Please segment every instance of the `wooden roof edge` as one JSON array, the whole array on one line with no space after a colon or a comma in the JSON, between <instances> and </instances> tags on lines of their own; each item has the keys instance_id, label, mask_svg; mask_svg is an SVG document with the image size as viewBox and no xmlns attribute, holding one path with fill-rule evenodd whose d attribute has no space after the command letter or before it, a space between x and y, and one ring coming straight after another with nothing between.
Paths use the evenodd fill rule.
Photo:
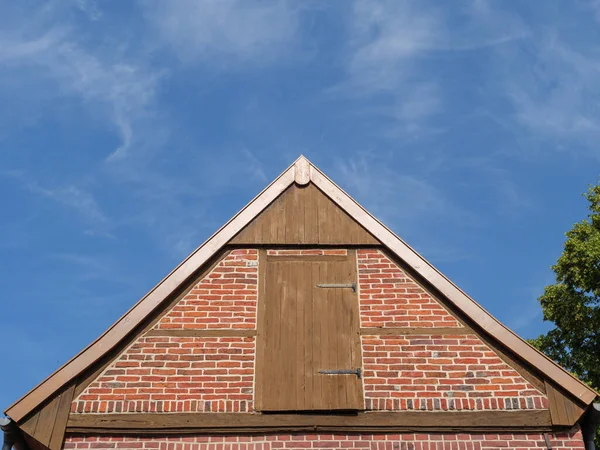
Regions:
<instances>
[{"instance_id":1,"label":"wooden roof edge","mask_svg":"<svg viewBox=\"0 0 600 450\"><path fill-rule=\"evenodd\" d=\"M297 175L302 184L306 184L300 172L306 172L308 161L302 155L243 208L195 250L122 316L104 333L35 387L5 410L5 414L17 422L21 420L63 386L71 381L115 346L173 292L218 251L246 225L293 183ZM298 176L295 169L298 165Z\"/></svg>"},{"instance_id":2,"label":"wooden roof edge","mask_svg":"<svg viewBox=\"0 0 600 450\"><path fill-rule=\"evenodd\" d=\"M495 318L392 231L367 211L357 202L317 168L311 164L310 180L384 245L392 251L448 299L453 304L484 331L518 356L532 365L580 401L589 405L600 394L573 375L532 346Z\"/></svg>"},{"instance_id":3,"label":"wooden roof edge","mask_svg":"<svg viewBox=\"0 0 600 450\"><path fill-rule=\"evenodd\" d=\"M304 157L300 156L295 162L192 253L120 318L103 334L38 385L4 411L17 423L29 414L59 389L71 381L115 346L143 321L158 306L243 228L294 182L303 185L312 182L360 224L440 292L460 310L486 332L520 357L527 361L576 398L587 404L591 403L598 394L593 390L531 346L499 322L442 274L407 244L367 211Z\"/></svg>"}]
</instances>

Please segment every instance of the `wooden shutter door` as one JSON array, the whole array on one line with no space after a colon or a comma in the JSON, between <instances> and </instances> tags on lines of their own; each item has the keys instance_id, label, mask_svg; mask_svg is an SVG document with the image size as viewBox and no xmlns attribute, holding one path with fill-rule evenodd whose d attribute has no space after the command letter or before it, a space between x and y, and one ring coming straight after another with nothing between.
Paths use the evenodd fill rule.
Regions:
<instances>
[{"instance_id":1,"label":"wooden shutter door","mask_svg":"<svg viewBox=\"0 0 600 450\"><path fill-rule=\"evenodd\" d=\"M256 409L267 411L338 410L350 410L363 409L362 381L356 374L324 374L319 371L354 370L361 367L357 294L349 287L320 287L316 285L340 285L356 283L355 256L353 251L346 257L335 258L319 257L267 257L263 267L261 298L261 324L259 328L256 394Z\"/></svg>"}]
</instances>

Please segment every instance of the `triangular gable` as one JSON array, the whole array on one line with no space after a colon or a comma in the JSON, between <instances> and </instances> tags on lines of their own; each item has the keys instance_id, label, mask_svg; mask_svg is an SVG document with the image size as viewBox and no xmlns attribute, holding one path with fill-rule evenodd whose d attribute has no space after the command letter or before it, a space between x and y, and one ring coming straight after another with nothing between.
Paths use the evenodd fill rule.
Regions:
<instances>
[{"instance_id":1,"label":"triangular gable","mask_svg":"<svg viewBox=\"0 0 600 450\"><path fill-rule=\"evenodd\" d=\"M258 400L254 393L254 362L256 349L258 292L258 249L240 249L230 250L211 270L205 271L176 303L164 309L138 338L133 340L74 399L72 411L78 414L166 413L220 413L253 412ZM442 305L440 301L421 286L379 247L357 249L359 319L363 359L364 406L367 411L477 411L548 410L543 380L523 373L514 367ZM275 256L305 253L315 257L347 255L347 250L333 249L270 249L265 254ZM429 385L433 379L437 388L421 398L424 380ZM445 348L425 355L423 346L434 346L437 350L441 344Z\"/></svg>"},{"instance_id":2,"label":"triangular gable","mask_svg":"<svg viewBox=\"0 0 600 450\"><path fill-rule=\"evenodd\" d=\"M302 186L295 183L289 187L270 205L233 238L230 243L242 245L246 244L253 245L259 244L286 245L381 245L378 241L367 231L312 183Z\"/></svg>"},{"instance_id":3,"label":"triangular gable","mask_svg":"<svg viewBox=\"0 0 600 450\"><path fill-rule=\"evenodd\" d=\"M119 344L168 298L193 276L227 244L287 189L295 183L301 186L313 184L365 230L375 238L441 295L458 311L484 332L514 355L534 367L550 381L584 404L590 404L598 394L524 341L494 318L397 236L376 219L336 185L305 158L301 157L226 224L197 249L100 337L39 385L6 410L6 414L18 422L23 419Z\"/></svg>"}]
</instances>

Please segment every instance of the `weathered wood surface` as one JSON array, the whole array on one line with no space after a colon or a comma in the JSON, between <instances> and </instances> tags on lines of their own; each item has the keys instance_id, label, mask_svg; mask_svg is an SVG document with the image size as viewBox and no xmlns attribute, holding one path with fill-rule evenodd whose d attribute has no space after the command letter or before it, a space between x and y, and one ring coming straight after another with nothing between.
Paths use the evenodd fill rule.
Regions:
<instances>
[{"instance_id":1,"label":"weathered wood surface","mask_svg":"<svg viewBox=\"0 0 600 450\"><path fill-rule=\"evenodd\" d=\"M320 410L344 410L363 409L362 381L354 375L330 375L319 373L320 370L356 369L362 366L358 328L358 306L356 294L352 289L338 288L318 288L316 284L344 284L356 282L355 253L351 252L342 260L308 261L300 259L284 259L270 258L265 262L261 282L265 286L261 293L263 319L260 331L262 335L258 342L257 356L259 360L256 387L256 409L266 411Z\"/></svg>"},{"instance_id":2,"label":"weathered wood surface","mask_svg":"<svg viewBox=\"0 0 600 450\"><path fill-rule=\"evenodd\" d=\"M288 244L301 245L305 244L326 245L380 245L379 241L369 233L315 186L311 183L303 187L292 185L236 236L229 242L233 244Z\"/></svg>"},{"instance_id":3,"label":"weathered wood surface","mask_svg":"<svg viewBox=\"0 0 600 450\"><path fill-rule=\"evenodd\" d=\"M582 415L584 411L583 407L576 403L557 387L546 381L546 391L548 398L550 412L553 425L562 426L568 426L576 422Z\"/></svg>"},{"instance_id":4,"label":"weathered wood surface","mask_svg":"<svg viewBox=\"0 0 600 450\"><path fill-rule=\"evenodd\" d=\"M38 444L51 450L60 450L62 447L67 421L69 414L75 388L75 384L71 384L63 389L34 414L18 426L34 441L28 440L34 446L38 446Z\"/></svg>"},{"instance_id":5,"label":"weathered wood surface","mask_svg":"<svg viewBox=\"0 0 600 450\"><path fill-rule=\"evenodd\" d=\"M468 431L549 430L551 426L550 414L548 410L528 411L429 412L380 412L349 414L257 414L235 413L209 414L186 413L164 414L151 413L143 414L72 414L67 425L67 434L158 434L165 435L204 434L221 432L228 433L264 432L269 431L308 431L372 432L433 431L443 432L456 431Z\"/></svg>"}]
</instances>

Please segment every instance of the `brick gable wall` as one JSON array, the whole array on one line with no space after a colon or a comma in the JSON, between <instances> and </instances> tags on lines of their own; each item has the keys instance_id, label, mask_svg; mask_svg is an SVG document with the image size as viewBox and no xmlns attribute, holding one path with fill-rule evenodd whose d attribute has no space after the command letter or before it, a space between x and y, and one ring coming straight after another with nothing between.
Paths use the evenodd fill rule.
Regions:
<instances>
[{"instance_id":1,"label":"brick gable wall","mask_svg":"<svg viewBox=\"0 0 600 450\"><path fill-rule=\"evenodd\" d=\"M130 346L94 381L72 402L72 412L83 413L184 412L250 412L253 408L255 337L195 337L143 336ZM153 330L209 330L255 329L257 305L258 251L254 249L241 249L232 251L205 276L175 305L158 321Z\"/></svg>"},{"instance_id":2,"label":"brick gable wall","mask_svg":"<svg viewBox=\"0 0 600 450\"><path fill-rule=\"evenodd\" d=\"M460 327L458 321L438 302L383 253L382 251L374 249L362 249L357 252L360 294L360 318L362 327Z\"/></svg>"},{"instance_id":3,"label":"brick gable wall","mask_svg":"<svg viewBox=\"0 0 600 450\"><path fill-rule=\"evenodd\" d=\"M252 412L254 372L255 338L229 337L158 337L142 337L123 354L72 403L71 411L79 413L185 412Z\"/></svg>"},{"instance_id":4,"label":"brick gable wall","mask_svg":"<svg viewBox=\"0 0 600 450\"><path fill-rule=\"evenodd\" d=\"M363 355L365 407L372 410L489 410L544 409L548 407L547 398L505 362L474 334L439 335L433 334L429 332L420 334L388 336L362 335L361 340ZM359 280L359 306L362 327L375 327L460 328L461 324L436 300L381 251L374 249L365 249L357 251Z\"/></svg>"},{"instance_id":5,"label":"brick gable wall","mask_svg":"<svg viewBox=\"0 0 600 450\"><path fill-rule=\"evenodd\" d=\"M176 450L260 450L291 449L353 449L376 450L484 450L501 449L536 450L546 447L544 435L540 433L504 434L435 434L318 434L285 434L226 436L194 436L175 438L153 437L68 437L64 446L64 450L121 449ZM569 432L548 434L552 449L559 450L584 449L581 432L576 428Z\"/></svg>"},{"instance_id":6,"label":"brick gable wall","mask_svg":"<svg viewBox=\"0 0 600 450\"><path fill-rule=\"evenodd\" d=\"M178 303L155 325L154 329L252 329L256 327L257 288L258 272L258 251L253 249L232 250L210 273L197 283L183 299Z\"/></svg>"},{"instance_id":7,"label":"brick gable wall","mask_svg":"<svg viewBox=\"0 0 600 450\"><path fill-rule=\"evenodd\" d=\"M489 410L548 409L547 399L517 372L508 365L474 335L411 335L407 336L362 336L362 342L366 409L378 410Z\"/></svg>"},{"instance_id":8,"label":"brick gable wall","mask_svg":"<svg viewBox=\"0 0 600 450\"><path fill-rule=\"evenodd\" d=\"M421 335L380 336L364 334L361 337L365 410L488 410L547 409L547 399L475 335L457 334L433 335L429 333ZM255 337L180 337L155 335L142 337L125 350L73 403L72 410L79 413L144 412L248 412L253 410ZM174 330L256 329L258 265L258 251L254 249L239 249L232 251L205 276L172 308L153 327L154 332ZM381 251L374 249L361 249L357 251L359 311L362 327L462 328L456 318ZM348 251L337 249L284 249L267 251L269 255L345 255Z\"/></svg>"}]
</instances>

